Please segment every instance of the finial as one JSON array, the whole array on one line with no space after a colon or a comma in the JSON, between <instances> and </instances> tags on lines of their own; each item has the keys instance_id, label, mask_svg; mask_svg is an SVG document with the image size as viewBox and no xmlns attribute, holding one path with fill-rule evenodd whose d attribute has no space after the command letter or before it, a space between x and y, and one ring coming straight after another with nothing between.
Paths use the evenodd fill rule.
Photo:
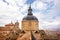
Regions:
<instances>
[{"instance_id":1,"label":"finial","mask_svg":"<svg viewBox=\"0 0 60 40\"><path fill-rule=\"evenodd\" d=\"M29 8L29 9L33 9L31 7L31 2Z\"/></svg>"},{"instance_id":2,"label":"finial","mask_svg":"<svg viewBox=\"0 0 60 40\"><path fill-rule=\"evenodd\" d=\"M32 12L31 3L28 10L28 15L32 15Z\"/></svg>"},{"instance_id":3,"label":"finial","mask_svg":"<svg viewBox=\"0 0 60 40\"><path fill-rule=\"evenodd\" d=\"M31 9L31 2L29 8Z\"/></svg>"}]
</instances>

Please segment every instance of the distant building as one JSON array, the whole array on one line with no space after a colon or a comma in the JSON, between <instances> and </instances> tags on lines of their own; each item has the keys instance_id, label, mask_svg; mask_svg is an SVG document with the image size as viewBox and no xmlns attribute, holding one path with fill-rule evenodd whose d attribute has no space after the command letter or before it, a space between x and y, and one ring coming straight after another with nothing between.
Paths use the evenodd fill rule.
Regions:
<instances>
[{"instance_id":1,"label":"distant building","mask_svg":"<svg viewBox=\"0 0 60 40\"><path fill-rule=\"evenodd\" d=\"M5 27L0 27L0 40L59 40L59 38L55 38L46 34L44 30L39 30L39 23L38 19L34 16L32 12L31 5L29 6L31 7L29 7L27 16L23 18L22 22L22 26L20 30L19 27L19 22L18 21L14 24L11 22L10 24L6 24ZM59 33L58 34L59 36Z\"/></svg>"}]
</instances>

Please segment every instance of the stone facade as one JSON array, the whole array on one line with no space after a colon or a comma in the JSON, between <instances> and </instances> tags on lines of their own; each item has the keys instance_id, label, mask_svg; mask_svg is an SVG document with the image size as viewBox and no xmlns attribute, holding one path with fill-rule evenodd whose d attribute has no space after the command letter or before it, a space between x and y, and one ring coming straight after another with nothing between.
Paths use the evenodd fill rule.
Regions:
<instances>
[{"instance_id":1,"label":"stone facade","mask_svg":"<svg viewBox=\"0 0 60 40\"><path fill-rule=\"evenodd\" d=\"M35 20L23 20L22 23L22 29L25 30L38 30L39 28L38 29L38 24L39 22Z\"/></svg>"}]
</instances>

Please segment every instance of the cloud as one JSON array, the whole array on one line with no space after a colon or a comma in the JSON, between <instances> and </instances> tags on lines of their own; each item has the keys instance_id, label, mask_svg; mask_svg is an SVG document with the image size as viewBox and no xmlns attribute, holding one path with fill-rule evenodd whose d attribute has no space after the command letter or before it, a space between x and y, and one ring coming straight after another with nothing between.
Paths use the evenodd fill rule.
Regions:
<instances>
[{"instance_id":1,"label":"cloud","mask_svg":"<svg viewBox=\"0 0 60 40\"><path fill-rule=\"evenodd\" d=\"M59 13L60 7L59 9L60 6L58 6L60 2L59 0L43 0L39 1L41 0L37 0L33 3L32 4L33 6L32 7L34 11L33 12L36 17L37 15L37 17L39 20L39 28L42 29L52 29L50 30L59 28L58 25L60 25L60 20L59 22L60 18L59 20L60 16L60 11ZM36 8L36 12L35 10ZM58 4L58 5L57 6L57 4ZM58 9L57 10L57 8L58 8ZM37 10L38 10L38 11L37 12Z\"/></svg>"},{"instance_id":2,"label":"cloud","mask_svg":"<svg viewBox=\"0 0 60 40\"><path fill-rule=\"evenodd\" d=\"M49 11L50 9L51 11L54 6L54 1L48 1L50 2L39 0L37 0L31 4L34 5L31 7L35 10L39 10L39 12L44 13L50 12Z\"/></svg>"},{"instance_id":3,"label":"cloud","mask_svg":"<svg viewBox=\"0 0 60 40\"><path fill-rule=\"evenodd\" d=\"M9 5L9 3L5 0L2 1L8 4L6 5Z\"/></svg>"},{"instance_id":4,"label":"cloud","mask_svg":"<svg viewBox=\"0 0 60 40\"><path fill-rule=\"evenodd\" d=\"M24 11L26 11L27 10L27 5L24 4L25 2L24 0L19 0L18 2L17 0L0 0L0 23L1 25L4 25L11 22L12 21L12 22L16 22L18 20L19 22L21 21L23 16L25 16L22 14L22 11L24 13ZM9 3L9 5L6 4L7 1ZM20 9L20 7L22 8ZM17 5L17 4L19 4ZM20 5L18 6L18 5ZM20 3L19 3L20 2ZM22 4L22 5L21 5ZM20 6L20 7L19 6ZM22 7L21 6L22 6Z\"/></svg>"},{"instance_id":5,"label":"cloud","mask_svg":"<svg viewBox=\"0 0 60 40\"><path fill-rule=\"evenodd\" d=\"M58 24L59 26L60 24L60 4L59 6L60 1L58 0L36 0L33 2L32 2L31 6L32 4L33 14L38 18L39 22L39 28L42 29L48 29L59 28ZM20 28L21 26L21 22L24 16L26 16L28 12L27 11L29 6L30 5L26 4L27 0L0 0L0 24L3 25L4 25L11 22L12 21L14 23L18 20L20 24ZM6 4L9 3L9 5ZM58 27L57 28L57 26L58 26Z\"/></svg>"}]
</instances>

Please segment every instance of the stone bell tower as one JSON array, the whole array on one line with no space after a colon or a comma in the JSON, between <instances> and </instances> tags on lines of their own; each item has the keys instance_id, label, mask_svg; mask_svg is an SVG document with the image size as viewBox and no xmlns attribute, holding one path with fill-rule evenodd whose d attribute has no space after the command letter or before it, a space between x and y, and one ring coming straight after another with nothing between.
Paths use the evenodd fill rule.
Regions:
<instances>
[{"instance_id":1,"label":"stone bell tower","mask_svg":"<svg viewBox=\"0 0 60 40\"><path fill-rule=\"evenodd\" d=\"M22 30L38 30L39 28L38 29L39 23L38 25L39 22L37 18L32 14L32 10L31 5L29 7L27 16L24 17L22 21Z\"/></svg>"}]
</instances>

